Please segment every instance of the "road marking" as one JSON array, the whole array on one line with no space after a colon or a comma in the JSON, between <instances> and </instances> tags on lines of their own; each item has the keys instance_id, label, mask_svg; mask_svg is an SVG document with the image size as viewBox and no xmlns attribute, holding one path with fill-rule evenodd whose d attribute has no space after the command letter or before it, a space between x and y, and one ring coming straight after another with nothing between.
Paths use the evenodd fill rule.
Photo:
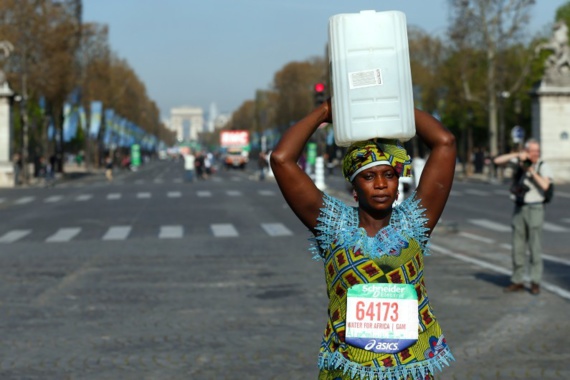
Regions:
<instances>
[{"instance_id":1,"label":"road marking","mask_svg":"<svg viewBox=\"0 0 570 380\"><path fill-rule=\"evenodd\" d=\"M111 226L102 238L102 240L125 240L128 236L129 235L132 228L129 226Z\"/></svg>"},{"instance_id":2,"label":"road marking","mask_svg":"<svg viewBox=\"0 0 570 380\"><path fill-rule=\"evenodd\" d=\"M262 223L261 225L268 235L273 236L289 236L293 235L292 231L290 230L281 223Z\"/></svg>"},{"instance_id":3,"label":"road marking","mask_svg":"<svg viewBox=\"0 0 570 380\"><path fill-rule=\"evenodd\" d=\"M495 264L493 264L466 256L462 254L455 253L443 247L433 244L431 244L431 249L438 252L442 254L467 263L474 264L492 271L500 273L507 276L510 276L512 272ZM556 294L565 299L570 300L570 292L564 289L549 283L542 281L540 286Z\"/></svg>"},{"instance_id":4,"label":"road marking","mask_svg":"<svg viewBox=\"0 0 570 380\"><path fill-rule=\"evenodd\" d=\"M173 180L173 183L181 183L183 182L182 179L178 178L177 178Z\"/></svg>"},{"instance_id":5,"label":"road marking","mask_svg":"<svg viewBox=\"0 0 570 380\"><path fill-rule=\"evenodd\" d=\"M181 238L183 235L183 227L178 225L174 225L170 226L162 226L160 227L159 238L162 239L170 239Z\"/></svg>"},{"instance_id":6,"label":"road marking","mask_svg":"<svg viewBox=\"0 0 570 380\"><path fill-rule=\"evenodd\" d=\"M57 231L57 232L46 239L46 242L65 242L69 241L79 234L81 230L81 228L62 228Z\"/></svg>"},{"instance_id":7,"label":"road marking","mask_svg":"<svg viewBox=\"0 0 570 380\"><path fill-rule=\"evenodd\" d=\"M172 191L167 193L167 197L172 198L180 198L181 196L181 192L179 191Z\"/></svg>"},{"instance_id":8,"label":"road marking","mask_svg":"<svg viewBox=\"0 0 570 380\"><path fill-rule=\"evenodd\" d=\"M19 198L15 203L15 204L20 205L26 204L31 202L35 200L35 197L21 197L23 198Z\"/></svg>"},{"instance_id":9,"label":"road marking","mask_svg":"<svg viewBox=\"0 0 570 380\"><path fill-rule=\"evenodd\" d=\"M563 218L562 221L566 223L570 223L570 218Z\"/></svg>"},{"instance_id":10,"label":"road marking","mask_svg":"<svg viewBox=\"0 0 570 380\"><path fill-rule=\"evenodd\" d=\"M77 196L75 200L78 201L86 201L92 198L94 196L90 194L85 194Z\"/></svg>"},{"instance_id":11,"label":"road marking","mask_svg":"<svg viewBox=\"0 0 570 380\"><path fill-rule=\"evenodd\" d=\"M456 196L462 196L463 194L463 193L459 191L451 190L450 193L450 195L455 197Z\"/></svg>"},{"instance_id":12,"label":"road marking","mask_svg":"<svg viewBox=\"0 0 570 380\"><path fill-rule=\"evenodd\" d=\"M491 244L493 244L496 242L492 239L491 239L477 235L465 232L460 232L459 235L475 240ZM547 260L570 266L570 260L565 259L542 253L542 257ZM512 249L512 245L507 243L503 243L499 245L502 248L510 251Z\"/></svg>"},{"instance_id":13,"label":"road marking","mask_svg":"<svg viewBox=\"0 0 570 380\"><path fill-rule=\"evenodd\" d=\"M158 178L154 180L154 183L159 184L161 184L165 181L162 179Z\"/></svg>"},{"instance_id":14,"label":"road marking","mask_svg":"<svg viewBox=\"0 0 570 380\"><path fill-rule=\"evenodd\" d=\"M239 235L236 229L235 228L232 224L213 224L210 226L213 234L217 237L236 237Z\"/></svg>"},{"instance_id":15,"label":"road marking","mask_svg":"<svg viewBox=\"0 0 570 380\"><path fill-rule=\"evenodd\" d=\"M133 182L136 184L144 184L145 181L140 179Z\"/></svg>"},{"instance_id":16,"label":"road marking","mask_svg":"<svg viewBox=\"0 0 570 380\"><path fill-rule=\"evenodd\" d=\"M238 177L233 177L232 176L231 181L235 181L237 182L242 181L242 178Z\"/></svg>"},{"instance_id":17,"label":"road marking","mask_svg":"<svg viewBox=\"0 0 570 380\"><path fill-rule=\"evenodd\" d=\"M4 202L5 200L5 198L0 198L0 204Z\"/></svg>"},{"instance_id":18,"label":"road marking","mask_svg":"<svg viewBox=\"0 0 570 380\"><path fill-rule=\"evenodd\" d=\"M136 197L140 199L147 199L151 198L151 194L148 192L141 192L137 193Z\"/></svg>"},{"instance_id":19,"label":"road marking","mask_svg":"<svg viewBox=\"0 0 570 380\"><path fill-rule=\"evenodd\" d=\"M475 225L488 229L499 232L509 232L511 231L511 227L506 225L491 221L492 220L482 219L468 219L469 222Z\"/></svg>"},{"instance_id":20,"label":"road marking","mask_svg":"<svg viewBox=\"0 0 570 380\"><path fill-rule=\"evenodd\" d=\"M491 194L487 191L483 191L474 189L465 189L464 192L471 195L484 196L488 196Z\"/></svg>"},{"instance_id":21,"label":"road marking","mask_svg":"<svg viewBox=\"0 0 570 380\"><path fill-rule=\"evenodd\" d=\"M564 198L570 198L570 193L560 192L562 191L556 191L555 193L555 197L558 196Z\"/></svg>"},{"instance_id":22,"label":"road marking","mask_svg":"<svg viewBox=\"0 0 570 380\"><path fill-rule=\"evenodd\" d=\"M459 232L459 235L473 240L484 242L489 244L493 244L495 241L492 239L484 237L474 234L466 232Z\"/></svg>"},{"instance_id":23,"label":"road marking","mask_svg":"<svg viewBox=\"0 0 570 380\"><path fill-rule=\"evenodd\" d=\"M258 193L263 196L274 196L276 193L274 191L270 190L259 190Z\"/></svg>"},{"instance_id":24,"label":"road marking","mask_svg":"<svg viewBox=\"0 0 570 380\"><path fill-rule=\"evenodd\" d=\"M500 190L494 190L493 192L498 195L507 195L507 196L511 194L510 191L506 190L502 190L498 189Z\"/></svg>"},{"instance_id":25,"label":"road marking","mask_svg":"<svg viewBox=\"0 0 570 380\"><path fill-rule=\"evenodd\" d=\"M544 230L551 232L567 232L569 229L565 227L552 223L548 222L545 221L543 225Z\"/></svg>"},{"instance_id":26,"label":"road marking","mask_svg":"<svg viewBox=\"0 0 570 380\"><path fill-rule=\"evenodd\" d=\"M117 200L121 198L122 196L122 194L120 193L111 193L107 195L107 200Z\"/></svg>"},{"instance_id":27,"label":"road marking","mask_svg":"<svg viewBox=\"0 0 570 380\"><path fill-rule=\"evenodd\" d=\"M31 230L14 230L5 234L1 237L0 238L0 243L12 243L22 238L31 233Z\"/></svg>"},{"instance_id":28,"label":"road marking","mask_svg":"<svg viewBox=\"0 0 570 380\"><path fill-rule=\"evenodd\" d=\"M228 196L233 196L233 197L237 196L241 196L244 194L240 191L234 190L230 190L226 191L226 193Z\"/></svg>"},{"instance_id":29,"label":"road marking","mask_svg":"<svg viewBox=\"0 0 570 380\"><path fill-rule=\"evenodd\" d=\"M197 191L197 196L200 197L211 197L212 195L211 191Z\"/></svg>"},{"instance_id":30,"label":"road marking","mask_svg":"<svg viewBox=\"0 0 570 380\"><path fill-rule=\"evenodd\" d=\"M54 203L59 201L64 198L62 197L64 196L54 195L56 196L51 196L45 199L44 202L47 203Z\"/></svg>"}]
</instances>

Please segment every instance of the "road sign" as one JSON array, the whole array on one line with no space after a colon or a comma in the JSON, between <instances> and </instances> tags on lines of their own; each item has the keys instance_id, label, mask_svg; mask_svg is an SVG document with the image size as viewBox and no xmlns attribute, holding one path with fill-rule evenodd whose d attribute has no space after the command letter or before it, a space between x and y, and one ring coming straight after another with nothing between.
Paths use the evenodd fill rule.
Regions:
<instances>
[{"instance_id":1,"label":"road sign","mask_svg":"<svg viewBox=\"0 0 570 380\"><path fill-rule=\"evenodd\" d=\"M523 128L519 126L516 126L512 128L511 132L511 136L514 143L521 143L523 142L525 133Z\"/></svg>"}]
</instances>

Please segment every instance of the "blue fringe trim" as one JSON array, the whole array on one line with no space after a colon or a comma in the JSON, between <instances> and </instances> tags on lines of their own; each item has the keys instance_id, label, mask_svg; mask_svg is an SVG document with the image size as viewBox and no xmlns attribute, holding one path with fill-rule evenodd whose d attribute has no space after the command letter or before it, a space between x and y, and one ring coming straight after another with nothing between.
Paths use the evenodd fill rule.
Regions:
<instances>
[{"instance_id":1,"label":"blue fringe trim","mask_svg":"<svg viewBox=\"0 0 570 380\"><path fill-rule=\"evenodd\" d=\"M315 260L324 260L324 252L333 244L341 245L352 247L356 250L360 249L371 258L378 258L388 255L398 255L410 239L416 240L419 244L424 255L429 255L429 230L426 226L427 220L425 216L425 209L420 206L420 200L416 198L416 193L414 193L394 208L389 225L382 229L373 237L369 237L364 229L359 227L358 210L327 194L323 194L324 205L318 218L316 228L319 232L316 237L309 239L311 243L309 250Z\"/></svg>"},{"instance_id":2,"label":"blue fringe trim","mask_svg":"<svg viewBox=\"0 0 570 380\"><path fill-rule=\"evenodd\" d=\"M376 367L362 366L361 364L350 361L338 352L328 354L320 353L318 361L319 369L336 370L342 369L344 375L349 375L351 379L370 380L381 380L404 379L410 376L414 379L422 380L429 374L434 375L436 371L441 372L445 366L449 366L451 361L456 361L448 347L445 347L432 358L423 361L400 365L393 367Z\"/></svg>"}]
</instances>

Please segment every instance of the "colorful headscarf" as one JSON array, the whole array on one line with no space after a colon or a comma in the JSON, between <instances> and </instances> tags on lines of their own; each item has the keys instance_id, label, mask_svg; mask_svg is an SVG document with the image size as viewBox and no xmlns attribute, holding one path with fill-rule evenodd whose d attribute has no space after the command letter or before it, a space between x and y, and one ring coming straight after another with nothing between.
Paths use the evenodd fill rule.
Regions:
<instances>
[{"instance_id":1,"label":"colorful headscarf","mask_svg":"<svg viewBox=\"0 0 570 380\"><path fill-rule=\"evenodd\" d=\"M364 141L353 143L348 149L343 160L343 174L347 181L352 182L358 173L371 167L379 165L389 165L393 167L399 177L406 177L411 176L411 159L406 150L398 140L392 139L373 139Z\"/></svg>"}]
</instances>

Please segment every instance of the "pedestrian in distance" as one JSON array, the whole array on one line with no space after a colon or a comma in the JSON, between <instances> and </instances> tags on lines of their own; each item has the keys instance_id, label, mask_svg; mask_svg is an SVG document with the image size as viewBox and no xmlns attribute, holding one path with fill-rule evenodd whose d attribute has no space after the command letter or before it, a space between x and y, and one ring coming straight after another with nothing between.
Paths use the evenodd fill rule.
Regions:
<instances>
[{"instance_id":1,"label":"pedestrian in distance","mask_svg":"<svg viewBox=\"0 0 570 380\"><path fill-rule=\"evenodd\" d=\"M18 153L14 153L12 158L13 172L14 186L16 187L20 185L21 181L20 176L21 176L22 166L22 159L20 154Z\"/></svg>"},{"instance_id":2,"label":"pedestrian in distance","mask_svg":"<svg viewBox=\"0 0 570 380\"><path fill-rule=\"evenodd\" d=\"M194 180L195 162L195 157L191 150L186 151L183 155L184 159L185 178L187 182L193 182Z\"/></svg>"},{"instance_id":3,"label":"pedestrian in distance","mask_svg":"<svg viewBox=\"0 0 570 380\"><path fill-rule=\"evenodd\" d=\"M540 285L543 273L542 244L542 233L544 222L545 209L544 204L546 192L553 182L553 176L550 166L540 158L540 143L535 139L531 139L526 142L522 151L509 153L497 156L494 160L495 165L504 165L509 164L513 166L513 175L511 187L511 198L514 203L514 209L512 217L512 253L513 271L510 284L505 288L505 292L525 291L524 278L528 269L530 278L530 293L537 296L540 292ZM527 246L530 253L530 259L527 266L527 260L526 256Z\"/></svg>"},{"instance_id":4,"label":"pedestrian in distance","mask_svg":"<svg viewBox=\"0 0 570 380\"><path fill-rule=\"evenodd\" d=\"M330 98L287 130L271 155L270 163L277 182L286 201L298 218L314 235L313 253L323 263L329 300L327 322L320 349L318 363L320 380L347 379L432 379L435 373L454 359L428 300L424 279L423 257L428 253L429 238L444 209L452 186L456 159L455 137L427 112L415 110L416 134L431 150L416 190L397 207L399 177L411 175L411 160L403 146L396 140L376 139L354 143L348 148L343 161L343 175L351 184L358 207L351 207L317 188L313 181L297 164L306 143L323 122L333 122ZM390 338L391 328L397 329L399 339Z\"/></svg>"},{"instance_id":5,"label":"pedestrian in distance","mask_svg":"<svg viewBox=\"0 0 570 380\"><path fill-rule=\"evenodd\" d=\"M109 182L113 181L113 160L111 156L109 155L108 154L105 158L105 174L106 178Z\"/></svg>"},{"instance_id":6,"label":"pedestrian in distance","mask_svg":"<svg viewBox=\"0 0 570 380\"><path fill-rule=\"evenodd\" d=\"M258 158L259 178L260 181L264 181L268 167L269 166L267 154L263 151L260 151Z\"/></svg>"}]
</instances>

